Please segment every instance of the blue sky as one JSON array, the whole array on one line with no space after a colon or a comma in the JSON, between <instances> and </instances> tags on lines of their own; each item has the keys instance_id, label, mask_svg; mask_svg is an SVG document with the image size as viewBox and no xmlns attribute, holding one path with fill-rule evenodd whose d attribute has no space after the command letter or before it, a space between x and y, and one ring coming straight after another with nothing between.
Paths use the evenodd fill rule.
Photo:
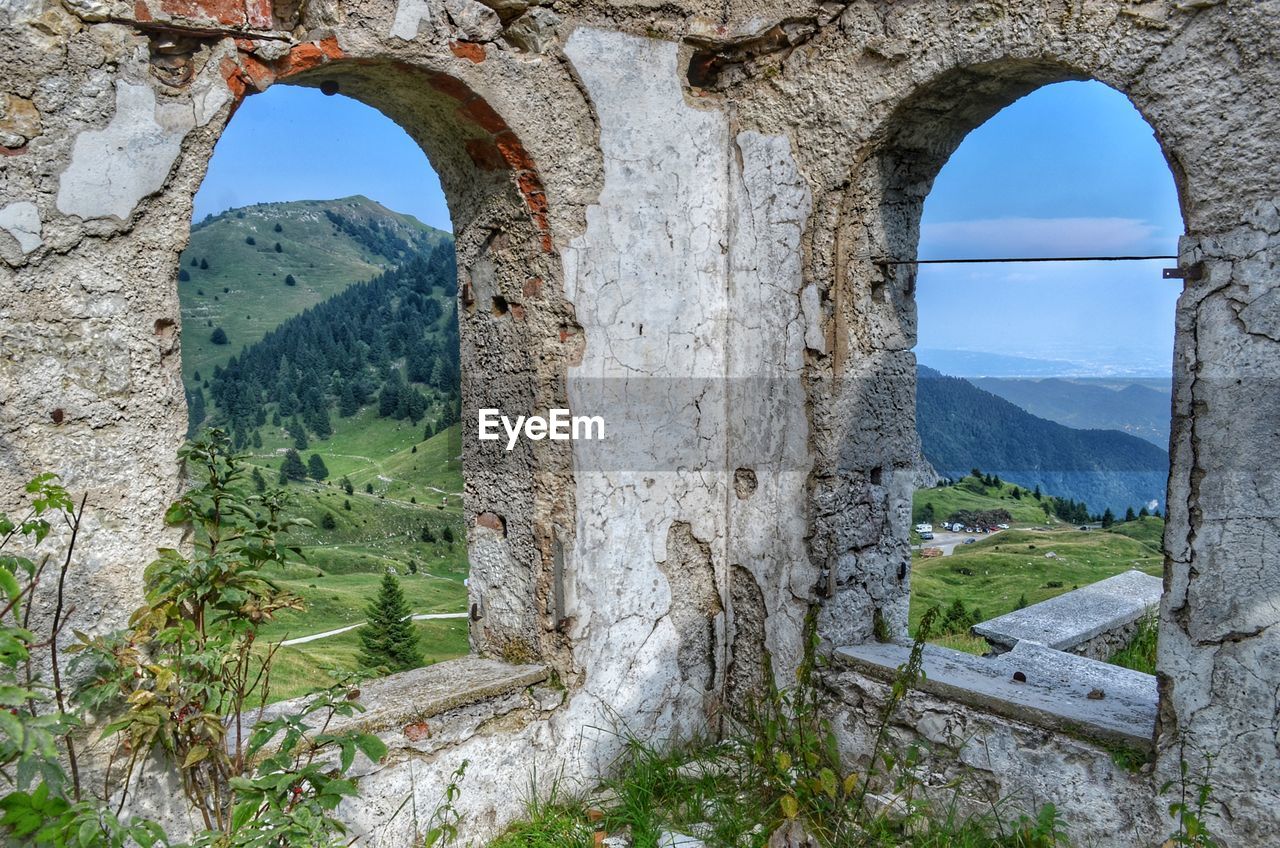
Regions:
<instances>
[{"instance_id":1,"label":"blue sky","mask_svg":"<svg viewBox=\"0 0 1280 848\"><path fill-rule=\"evenodd\" d=\"M1172 177L1149 127L1123 95L1096 82L1071 82L1045 87L1016 102L970 134L941 172L925 204L920 251L921 258L1053 255L1174 253L1182 226ZM918 277L919 347L986 351L1073 362L1077 372L1167 374L1170 369L1177 284L1160 278L1164 261L1146 263L922 266ZM442 229L452 228L439 182L420 148L395 124L373 109L341 95L326 97L315 90L280 85L245 100L219 143L195 203L195 218L255 202L338 197L360 193Z\"/></svg>"},{"instance_id":2,"label":"blue sky","mask_svg":"<svg viewBox=\"0 0 1280 848\"><path fill-rule=\"evenodd\" d=\"M943 169L925 203L920 258L1148 254L1174 254L1182 227L1174 181L1150 128L1123 95L1097 82L1072 82L1045 87L1014 103L970 134ZM1168 260L1137 263L1100 263L922 266L918 277L919 347L976 350L1074 362L1076 373L1166 375L1171 369L1174 307L1180 286L1160 278Z\"/></svg>"},{"instance_id":3,"label":"blue sky","mask_svg":"<svg viewBox=\"0 0 1280 848\"><path fill-rule=\"evenodd\" d=\"M218 143L205 180L195 198L194 216L197 221L211 213L260 202L331 198L363 194L399 212L411 214L427 224L447 231L452 229L446 204L438 179L421 149L398 125L370 107L342 95L326 97L317 90L279 84L244 101Z\"/></svg>"}]
</instances>

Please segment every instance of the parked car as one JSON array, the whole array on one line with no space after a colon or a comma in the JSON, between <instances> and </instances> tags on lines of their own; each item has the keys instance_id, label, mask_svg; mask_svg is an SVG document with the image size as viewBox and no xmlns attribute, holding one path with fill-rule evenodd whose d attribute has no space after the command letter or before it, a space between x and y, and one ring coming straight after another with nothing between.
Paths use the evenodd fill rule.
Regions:
<instances>
[{"instance_id":1,"label":"parked car","mask_svg":"<svg viewBox=\"0 0 1280 848\"><path fill-rule=\"evenodd\" d=\"M977 541L974 537L969 537L964 540L963 544L968 545L973 544Z\"/></svg>"},{"instance_id":2,"label":"parked car","mask_svg":"<svg viewBox=\"0 0 1280 848\"><path fill-rule=\"evenodd\" d=\"M934 539L934 534L931 532L923 532L919 534L922 540L930 540Z\"/></svg>"}]
</instances>

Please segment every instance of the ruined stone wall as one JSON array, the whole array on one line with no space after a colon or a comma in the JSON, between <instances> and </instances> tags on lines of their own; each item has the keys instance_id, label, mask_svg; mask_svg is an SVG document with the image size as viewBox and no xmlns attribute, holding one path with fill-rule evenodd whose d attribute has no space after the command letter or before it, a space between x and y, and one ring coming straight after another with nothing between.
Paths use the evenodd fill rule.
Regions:
<instances>
[{"instance_id":1,"label":"ruined stone wall","mask_svg":"<svg viewBox=\"0 0 1280 848\"><path fill-rule=\"evenodd\" d=\"M463 429L475 649L493 657L549 664L567 688L562 705L523 711L527 719L425 751L412 747L368 783L381 799L412 791L428 809L457 761L475 763L464 802L482 835L518 813L529 770L581 778L610 763L622 729L660 740L713 727L722 707L760 685L767 667L785 684L802 655L804 620L814 606L826 646L905 632L909 580L907 532L915 456L913 273L886 274L873 258L914 254L921 204L937 171L968 131L1027 91L1061 79L1096 78L1126 93L1152 125L1178 180L1187 228L1182 265L1204 265L1179 303L1167 575L1160 648L1162 695L1157 767L1124 815L1149 817L1156 784L1175 771L1184 740L1217 754L1218 828L1231 845L1280 839L1279 569L1280 498L1270 456L1280 405L1274 386L1280 331L1275 275L1280 229L1276 44L1280 2L1145 0L663 3L436 0L138 0L24 0L0 10L0 482L5 498L36 470L56 470L93 505L73 626L119 625L155 546L174 542L159 517L181 482L173 456L184 429L176 261L188 235L191 202L217 138L241 98L270 85L331 83L389 114L422 144L442 178L458 234L465 421L482 405L522 414L558 406L606 417L612 438L563 448L546 441L509 453ZM396 805L377 802L350 814L377 831Z\"/></svg>"}]
</instances>

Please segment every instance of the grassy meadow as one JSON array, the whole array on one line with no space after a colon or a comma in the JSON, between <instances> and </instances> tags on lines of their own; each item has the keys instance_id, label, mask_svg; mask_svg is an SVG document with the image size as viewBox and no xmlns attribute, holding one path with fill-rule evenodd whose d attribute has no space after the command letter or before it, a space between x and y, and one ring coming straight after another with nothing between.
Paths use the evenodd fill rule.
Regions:
<instances>
[{"instance_id":1,"label":"grassy meadow","mask_svg":"<svg viewBox=\"0 0 1280 848\"><path fill-rule=\"evenodd\" d=\"M1120 522L1108 529L1083 531L1054 519L1048 525L1037 501L1025 495L1019 501L1010 497L1007 485L985 497L977 493L971 477L959 485L917 491L913 505L917 516L925 503L933 502L938 523L956 509L979 510L1005 508L1015 517L1011 529L988 536L978 536L976 543L957 546L949 557L923 557L918 550L913 552L910 627L913 634L926 610L935 605L945 611L959 600L969 612L979 611L978 620L990 619L1132 569L1158 576L1163 572L1162 536L1163 520L1157 517L1143 517L1131 522ZM974 653L986 653L986 642L965 632L955 632L932 639L937 644Z\"/></svg>"}]
</instances>

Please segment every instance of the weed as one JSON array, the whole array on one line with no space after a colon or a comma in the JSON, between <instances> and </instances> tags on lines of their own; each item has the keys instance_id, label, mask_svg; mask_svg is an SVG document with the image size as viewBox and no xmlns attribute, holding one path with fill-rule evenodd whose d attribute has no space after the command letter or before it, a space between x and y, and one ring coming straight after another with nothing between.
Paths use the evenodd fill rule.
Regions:
<instances>
[{"instance_id":1,"label":"weed","mask_svg":"<svg viewBox=\"0 0 1280 848\"><path fill-rule=\"evenodd\" d=\"M1149 674L1155 674L1158 633L1158 617L1149 614L1139 621L1135 635L1127 646L1110 657L1109 663Z\"/></svg>"}]
</instances>

